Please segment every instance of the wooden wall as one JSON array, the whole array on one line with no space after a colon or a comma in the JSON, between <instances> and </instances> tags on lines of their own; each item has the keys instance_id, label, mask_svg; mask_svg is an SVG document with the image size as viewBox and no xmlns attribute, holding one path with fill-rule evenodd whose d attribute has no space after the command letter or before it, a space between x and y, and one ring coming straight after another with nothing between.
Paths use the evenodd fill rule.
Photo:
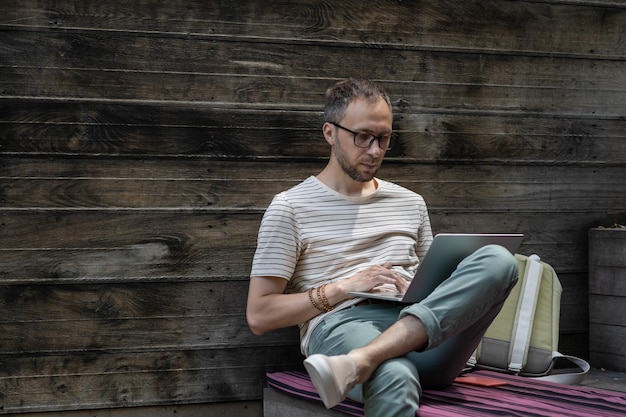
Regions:
<instances>
[{"instance_id":1,"label":"wooden wall","mask_svg":"<svg viewBox=\"0 0 626 417\"><path fill-rule=\"evenodd\" d=\"M587 229L626 221L626 3L618 0L495 0L201 1L133 1L5 0L0 5L0 414L149 405L200 403L260 399L265 371L301 366L294 328L255 338L247 328L244 315L247 281L260 217L273 195L323 168L329 151L320 133L323 91L337 80L353 75L379 80L392 96L400 145L389 153L380 175L423 194L429 205L434 228L438 232L524 232L526 236L521 253L538 253L555 267L564 285L561 327L561 351L587 356Z\"/></svg>"}]
</instances>

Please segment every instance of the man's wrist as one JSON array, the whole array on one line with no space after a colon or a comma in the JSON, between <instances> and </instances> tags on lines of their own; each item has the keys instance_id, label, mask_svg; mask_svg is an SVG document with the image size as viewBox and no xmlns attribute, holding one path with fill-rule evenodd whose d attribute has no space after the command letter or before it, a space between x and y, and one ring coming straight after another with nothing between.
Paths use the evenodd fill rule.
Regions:
<instances>
[{"instance_id":1,"label":"man's wrist","mask_svg":"<svg viewBox=\"0 0 626 417\"><path fill-rule=\"evenodd\" d=\"M327 297L332 305L335 305L349 298L348 291L345 287L345 283L341 282L337 282L331 283L326 286L326 291Z\"/></svg>"}]
</instances>

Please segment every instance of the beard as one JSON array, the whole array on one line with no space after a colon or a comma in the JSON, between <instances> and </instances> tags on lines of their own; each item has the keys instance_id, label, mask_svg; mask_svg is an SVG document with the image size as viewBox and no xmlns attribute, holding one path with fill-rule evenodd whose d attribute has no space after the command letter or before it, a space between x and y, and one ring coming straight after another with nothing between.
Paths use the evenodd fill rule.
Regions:
<instances>
[{"instance_id":1,"label":"beard","mask_svg":"<svg viewBox=\"0 0 626 417\"><path fill-rule=\"evenodd\" d=\"M342 169L352 180L360 182L368 182L372 180L378 171L378 166L374 171L370 173L362 173L358 171L358 164L352 164L349 160L347 154L341 146L338 137L335 143L335 157L337 161Z\"/></svg>"}]
</instances>

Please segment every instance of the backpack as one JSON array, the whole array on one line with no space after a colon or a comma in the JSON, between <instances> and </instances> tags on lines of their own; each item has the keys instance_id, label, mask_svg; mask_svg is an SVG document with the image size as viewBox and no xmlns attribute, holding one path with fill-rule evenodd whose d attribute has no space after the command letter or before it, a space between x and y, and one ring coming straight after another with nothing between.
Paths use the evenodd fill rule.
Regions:
<instances>
[{"instance_id":1,"label":"backpack","mask_svg":"<svg viewBox=\"0 0 626 417\"><path fill-rule=\"evenodd\" d=\"M468 361L468 368L485 369L569 384L578 384L585 378L591 366L584 360L576 357L561 354L558 350L560 307L562 287L555 272L551 266L544 262L536 255L527 256L516 254L520 273L518 281L510 293L501 310L487 330L474 354ZM553 373L554 365L559 357L570 361L580 369L573 372Z\"/></svg>"}]
</instances>

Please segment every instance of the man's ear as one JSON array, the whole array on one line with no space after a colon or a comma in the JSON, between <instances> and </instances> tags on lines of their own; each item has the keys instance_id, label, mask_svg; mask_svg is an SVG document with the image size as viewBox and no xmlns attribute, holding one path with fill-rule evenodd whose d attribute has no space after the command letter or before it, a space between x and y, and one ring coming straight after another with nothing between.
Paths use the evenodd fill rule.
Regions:
<instances>
[{"instance_id":1,"label":"man's ear","mask_svg":"<svg viewBox=\"0 0 626 417\"><path fill-rule=\"evenodd\" d=\"M335 144L335 136L334 134L335 130L334 126L330 123L329 122L325 122L322 127L323 134L328 144L332 146Z\"/></svg>"}]
</instances>

